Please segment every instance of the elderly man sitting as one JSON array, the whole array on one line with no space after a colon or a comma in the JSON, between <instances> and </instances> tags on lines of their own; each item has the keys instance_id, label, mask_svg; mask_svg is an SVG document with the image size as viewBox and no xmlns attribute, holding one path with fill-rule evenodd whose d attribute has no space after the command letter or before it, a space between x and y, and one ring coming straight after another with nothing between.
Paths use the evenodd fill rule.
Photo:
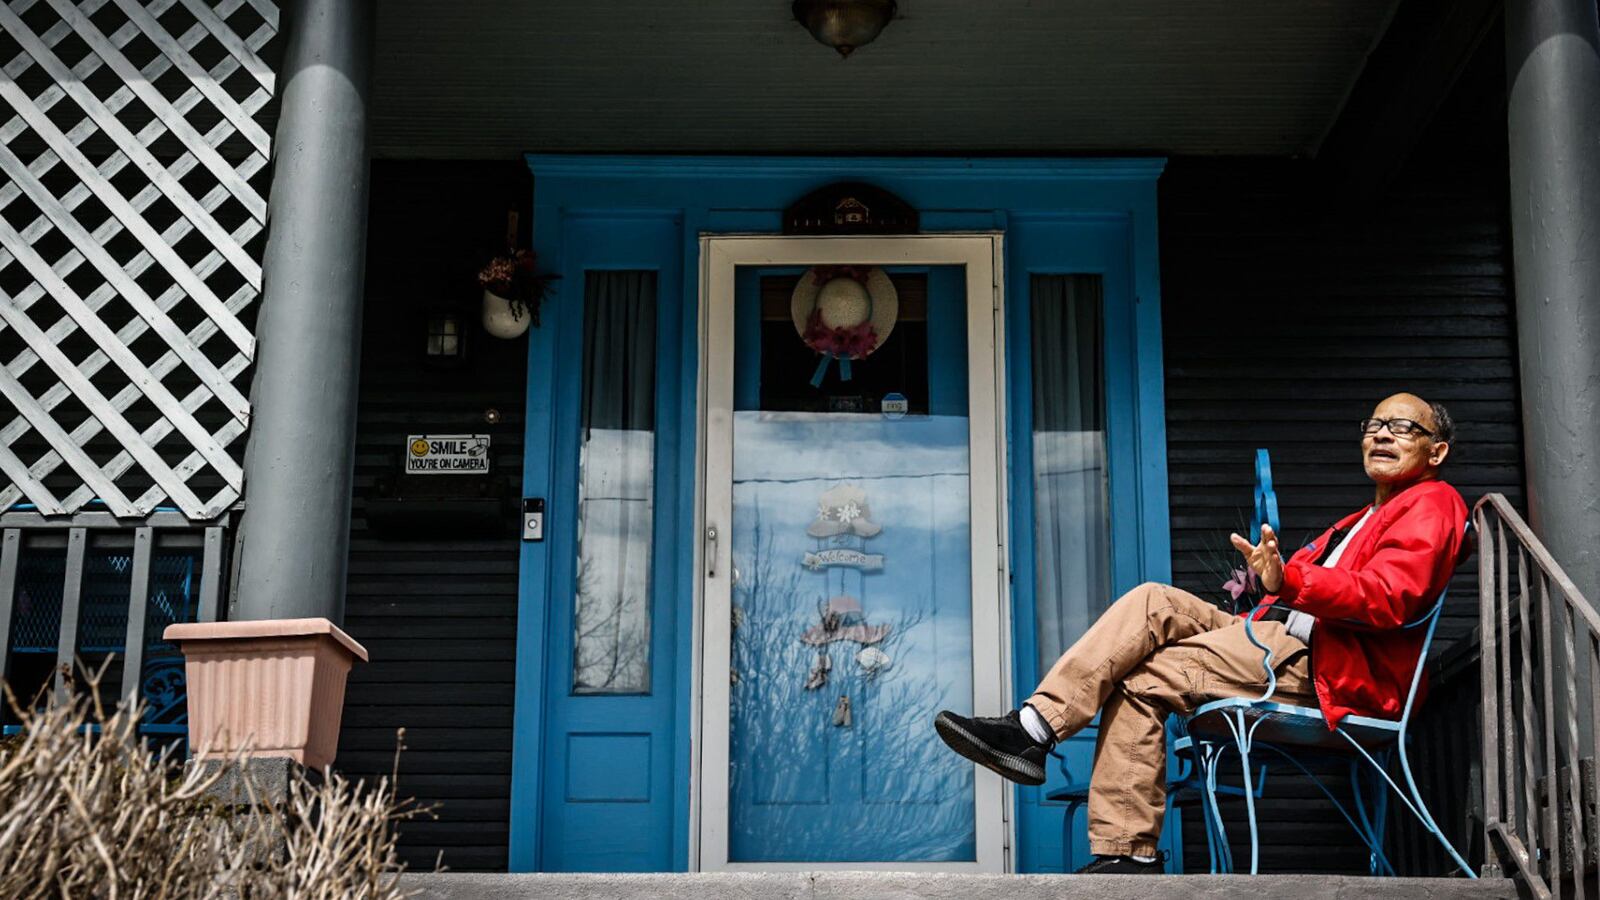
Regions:
<instances>
[{"instance_id":1,"label":"elderly man sitting","mask_svg":"<svg viewBox=\"0 0 1600 900\"><path fill-rule=\"evenodd\" d=\"M1443 406L1404 392L1385 399L1360 426L1365 474L1377 484L1373 503L1346 516L1284 563L1275 534L1265 525L1257 542L1232 534L1233 543L1269 593L1266 602L1288 610L1287 616L1255 625L1256 638L1273 650L1278 700L1298 705L1318 704L1331 728L1348 714L1398 718L1423 636L1400 628L1424 612L1447 585L1464 539L1466 507L1458 492L1439 477L1453 438L1454 426ZM1096 857L1080 873L1156 873L1162 869L1156 853L1165 805L1165 718L1219 698L1260 695L1265 689L1262 652L1246 636L1242 619L1173 586L1149 583L1122 595L1053 666L1023 707L999 718L968 718L943 710L934 721L939 736L956 752L1021 785L1044 783L1044 760L1053 745L1088 726L1098 710L1101 716L1088 803L1090 847Z\"/></svg>"}]
</instances>

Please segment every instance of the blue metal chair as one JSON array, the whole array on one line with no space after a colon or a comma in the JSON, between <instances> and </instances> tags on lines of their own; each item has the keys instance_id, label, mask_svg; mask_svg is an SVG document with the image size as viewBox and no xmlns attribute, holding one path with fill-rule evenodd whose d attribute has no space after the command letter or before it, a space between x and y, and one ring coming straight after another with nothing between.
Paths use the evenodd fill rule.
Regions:
<instances>
[{"instance_id":1,"label":"blue metal chair","mask_svg":"<svg viewBox=\"0 0 1600 900\"><path fill-rule=\"evenodd\" d=\"M1176 771L1169 774L1166 787L1169 808L1208 807L1206 781L1196 764L1196 752L1191 739L1183 730L1184 722L1174 716L1168 723L1172 747L1178 763ZM1088 780L1075 781L1064 754L1053 751L1058 760L1059 771L1068 781L1067 785L1046 794L1045 800L1066 803L1062 833L1065 870L1070 871L1076 868L1073 858L1073 835L1077 813L1087 802L1090 785ZM1220 838L1208 813L1205 818L1208 850L1212 872L1218 871L1222 865L1217 855L1228 851L1225 837ZM1215 803L1215 797L1243 797L1243 788L1211 784L1210 795ZM1259 799L1265 787L1268 771L1267 766L1262 764L1253 782L1254 799Z\"/></svg>"},{"instance_id":2,"label":"blue metal chair","mask_svg":"<svg viewBox=\"0 0 1600 900\"><path fill-rule=\"evenodd\" d=\"M1240 758L1251 844L1251 875L1258 872L1259 844L1255 805L1259 792L1251 790L1251 753L1258 748L1270 750L1308 776L1340 812L1370 850L1369 870L1375 875L1396 873L1383 852L1388 787L1470 878L1478 877L1440 830L1420 795L1407 754L1407 731L1414 709L1423 667L1445 602L1445 591L1423 617L1402 627L1427 629L1400 717L1397 721L1350 715L1330 732L1320 709L1274 702L1276 681L1271 650L1257 640L1253 628L1254 610L1244 619L1247 637L1262 650L1267 689L1260 698L1227 698L1202 705L1184 722L1204 785L1204 807L1213 846L1213 872L1232 872L1231 854L1216 801L1218 764L1225 749L1235 748ZM1337 757L1348 761L1355 804L1354 816L1304 764L1300 757ZM1257 521L1267 521L1277 530L1275 498L1271 497L1270 466L1266 450L1258 450ZM1365 764L1378 776L1370 796L1364 796L1360 778ZM1398 756L1405 785L1403 789L1387 771L1391 756Z\"/></svg>"}]
</instances>

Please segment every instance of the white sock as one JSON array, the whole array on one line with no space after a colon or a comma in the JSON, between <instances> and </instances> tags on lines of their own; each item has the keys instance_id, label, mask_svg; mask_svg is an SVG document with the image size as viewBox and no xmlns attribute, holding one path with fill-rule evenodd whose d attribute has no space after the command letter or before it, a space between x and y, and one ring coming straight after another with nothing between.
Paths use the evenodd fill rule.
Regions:
<instances>
[{"instance_id":1,"label":"white sock","mask_svg":"<svg viewBox=\"0 0 1600 900\"><path fill-rule=\"evenodd\" d=\"M1052 730L1044 719L1032 706L1024 704L1020 711L1020 721L1027 733L1038 743L1044 745L1049 745L1055 743L1055 736Z\"/></svg>"},{"instance_id":2,"label":"white sock","mask_svg":"<svg viewBox=\"0 0 1600 900\"><path fill-rule=\"evenodd\" d=\"M1137 862L1146 864L1156 862L1156 856L1147 856L1133 855L1129 858Z\"/></svg>"}]
</instances>

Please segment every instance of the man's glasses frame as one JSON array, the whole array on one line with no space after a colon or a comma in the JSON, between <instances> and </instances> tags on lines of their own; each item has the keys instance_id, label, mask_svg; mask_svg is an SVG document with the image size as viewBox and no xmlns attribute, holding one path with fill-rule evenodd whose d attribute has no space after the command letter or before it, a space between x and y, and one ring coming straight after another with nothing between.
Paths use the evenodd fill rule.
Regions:
<instances>
[{"instance_id":1,"label":"man's glasses frame","mask_svg":"<svg viewBox=\"0 0 1600 900\"><path fill-rule=\"evenodd\" d=\"M1419 435L1431 438L1435 435L1416 421L1404 418L1391 418L1387 419L1373 418L1366 418L1359 421L1361 432L1365 435L1375 434L1387 425L1391 434L1397 437L1404 437Z\"/></svg>"}]
</instances>

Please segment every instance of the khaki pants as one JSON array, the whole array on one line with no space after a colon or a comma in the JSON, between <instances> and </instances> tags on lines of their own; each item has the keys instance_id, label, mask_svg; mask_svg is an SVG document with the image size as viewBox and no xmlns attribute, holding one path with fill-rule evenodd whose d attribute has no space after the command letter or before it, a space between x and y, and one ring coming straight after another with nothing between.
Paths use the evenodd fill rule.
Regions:
<instances>
[{"instance_id":1,"label":"khaki pants","mask_svg":"<svg viewBox=\"0 0 1600 900\"><path fill-rule=\"evenodd\" d=\"M1028 701L1063 740L1089 725L1098 710L1101 715L1088 802L1090 850L1099 855L1155 855L1164 815L1166 767L1165 719L1171 713L1186 713L1211 699L1262 694L1266 685L1262 651L1248 641L1242 619L1178 588L1147 582L1119 598L1078 641L1059 658ZM1273 650L1277 687L1274 700L1315 707L1307 644L1288 634L1281 622L1267 621L1253 624L1255 637Z\"/></svg>"}]
</instances>

